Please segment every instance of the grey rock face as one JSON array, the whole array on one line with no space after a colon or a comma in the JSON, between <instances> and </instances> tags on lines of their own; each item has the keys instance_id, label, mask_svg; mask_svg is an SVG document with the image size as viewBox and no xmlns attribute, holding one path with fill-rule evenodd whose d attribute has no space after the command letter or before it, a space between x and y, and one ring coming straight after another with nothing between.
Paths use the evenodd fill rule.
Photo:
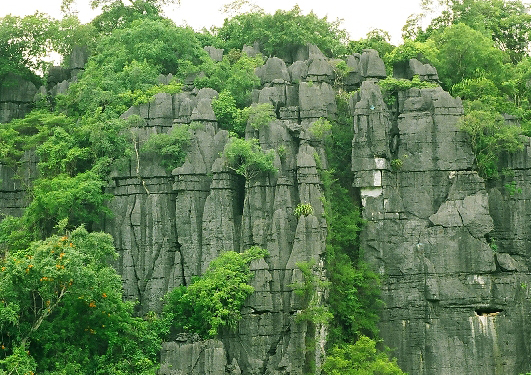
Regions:
<instances>
[{"instance_id":1,"label":"grey rock face","mask_svg":"<svg viewBox=\"0 0 531 375\"><path fill-rule=\"evenodd\" d=\"M213 61L222 61L223 57L224 50L222 49L215 48L214 46L205 46L204 49L209 55Z\"/></svg>"},{"instance_id":2,"label":"grey rock face","mask_svg":"<svg viewBox=\"0 0 531 375\"><path fill-rule=\"evenodd\" d=\"M380 57L377 51L372 49L364 49L360 59L361 75L365 78L384 78L387 76L384 63Z\"/></svg>"},{"instance_id":3,"label":"grey rock face","mask_svg":"<svg viewBox=\"0 0 531 375\"><path fill-rule=\"evenodd\" d=\"M362 245L368 262L384 276L383 297L385 304L381 321L381 333L387 345L394 348L400 366L407 372L417 374L481 374L520 373L528 367L520 358L529 358L528 350L521 344L529 339L530 331L523 328L529 318L529 300L521 287L530 283L527 272L527 262L511 248L512 228L519 227L528 234L529 224L504 221L503 216L520 217L521 208L509 207L507 198L501 198L499 188L487 189L484 181L472 171L473 154L455 125L462 114L461 103L440 89L409 90L404 97L397 120L398 133L393 133L393 123L382 109L378 92L370 83L363 82L355 109L355 134L353 142L353 171L364 208L363 215L368 221L362 232ZM507 238L502 246L495 247L493 238Z\"/></svg>"},{"instance_id":4,"label":"grey rock face","mask_svg":"<svg viewBox=\"0 0 531 375\"><path fill-rule=\"evenodd\" d=\"M393 68L393 76L396 78L410 79L411 80L414 76L418 76L421 81L428 81L437 82L439 79L438 74L436 68L429 64L422 64L419 60L415 59L411 59L408 61L395 64Z\"/></svg>"},{"instance_id":5,"label":"grey rock face","mask_svg":"<svg viewBox=\"0 0 531 375\"><path fill-rule=\"evenodd\" d=\"M0 85L0 123L6 123L16 118L22 118L33 108L35 95L39 89L31 82L11 73L6 76L4 80Z\"/></svg>"},{"instance_id":6,"label":"grey rock face","mask_svg":"<svg viewBox=\"0 0 531 375\"><path fill-rule=\"evenodd\" d=\"M260 102L271 102L284 114L295 111L294 120L276 120L258 130L248 127L247 137L257 137L263 150L285 149L282 156L276 155L277 174L258 175L247 181L230 169L221 155L229 139L228 131L218 129L213 117L206 116L211 100L218 95L213 89L202 89L196 93L158 94L151 103L131 108L122 116L138 115L143 118L135 131L140 147L150 134L169 131L170 127L200 119L202 125L191 130L192 141L184 164L169 175L158 166L156 160L132 159L130 169L113 174L114 185L108 188L115 195L110 205L116 216L106 229L117 238L116 245L121 256L116 267L123 276L126 297L140 300L140 312L160 308L160 297L176 286L189 283L192 277L203 274L210 262L224 250L242 251L256 244L268 249L269 257L251 264L255 275L252 283L256 291L246 303L238 330L225 332L219 342L164 343L161 373L264 374L303 374L307 354L303 348L308 335L319 342L324 340L323 333L295 320L296 313L304 307L294 294L291 284L302 281L302 274L296 264L302 261L319 260L324 252L326 233L321 185L314 158L314 153L323 154L322 150L298 138L304 131L304 126L298 125L298 107L286 106L291 101L299 105L297 93L292 92L286 67L273 59L269 59L271 70L264 77L267 84L256 94ZM312 103L302 102L302 108L318 107L323 115L334 112L335 97L331 85L315 83ZM313 215L297 218L293 212L298 203L310 203L314 210ZM320 362L324 353L318 350L312 355ZM275 78L279 72L288 79Z\"/></svg>"}]
</instances>

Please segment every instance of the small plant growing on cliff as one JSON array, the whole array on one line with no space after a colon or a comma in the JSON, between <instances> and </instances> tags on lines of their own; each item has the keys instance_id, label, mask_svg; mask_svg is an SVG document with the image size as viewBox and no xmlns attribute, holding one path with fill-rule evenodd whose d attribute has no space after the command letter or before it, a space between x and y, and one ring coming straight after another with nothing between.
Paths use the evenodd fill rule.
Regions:
<instances>
[{"instance_id":1,"label":"small plant growing on cliff","mask_svg":"<svg viewBox=\"0 0 531 375\"><path fill-rule=\"evenodd\" d=\"M515 152L523 149L522 134L522 130L519 126L506 123L502 115L492 111L486 107L481 107L477 108L471 108L459 123L460 129L467 133L471 147L475 154L478 173L483 177L487 179L496 179L498 176L498 163L500 155L504 152Z\"/></svg>"},{"instance_id":2,"label":"small plant growing on cliff","mask_svg":"<svg viewBox=\"0 0 531 375\"><path fill-rule=\"evenodd\" d=\"M332 128L332 124L327 119L323 118L319 118L319 119L311 124L308 130L312 135L313 136L318 139L324 139L329 132L330 132Z\"/></svg>"},{"instance_id":3,"label":"small plant growing on cliff","mask_svg":"<svg viewBox=\"0 0 531 375\"><path fill-rule=\"evenodd\" d=\"M173 326L178 331L199 334L202 338L215 337L222 327L235 328L241 317L241 309L245 300L254 292L254 288L248 283L254 276L249 267L251 261L267 256L267 250L254 246L242 253L231 251L224 252L210 263L208 268L202 276L196 279L188 286L181 286L166 295L165 299L164 316L171 321Z\"/></svg>"},{"instance_id":4,"label":"small plant growing on cliff","mask_svg":"<svg viewBox=\"0 0 531 375\"><path fill-rule=\"evenodd\" d=\"M511 197L515 195L516 194L520 194L522 193L522 189L517 187L517 185L515 181L510 182L512 183L508 183L504 185L505 189L507 192Z\"/></svg>"},{"instance_id":5,"label":"small plant growing on cliff","mask_svg":"<svg viewBox=\"0 0 531 375\"><path fill-rule=\"evenodd\" d=\"M223 154L227 161L228 167L237 173L245 177L247 181L251 180L261 173L267 173L276 172L276 169L274 165L274 150L263 151L259 144L257 139L250 139L248 140L232 137L224 148Z\"/></svg>"},{"instance_id":6,"label":"small plant growing on cliff","mask_svg":"<svg viewBox=\"0 0 531 375\"><path fill-rule=\"evenodd\" d=\"M267 125L271 120L275 119L274 112L274 108L272 104L268 103L264 103L262 104L255 104L251 106L244 108L241 112L242 120L243 124L248 122L255 130L257 130Z\"/></svg>"},{"instance_id":7,"label":"small plant growing on cliff","mask_svg":"<svg viewBox=\"0 0 531 375\"><path fill-rule=\"evenodd\" d=\"M296 295L302 298L304 307L303 311L300 311L296 318L297 321L308 321L314 324L327 324L333 317L328 308L321 300L321 296L325 289L329 286L329 282L321 279L314 269L317 261L313 260L308 262L300 262L296 264L302 274L303 281L301 282L288 285L293 288Z\"/></svg>"},{"instance_id":8,"label":"small plant growing on cliff","mask_svg":"<svg viewBox=\"0 0 531 375\"><path fill-rule=\"evenodd\" d=\"M390 165L391 163L391 168L395 171L397 171L401 169L403 165L403 160L399 158L395 158L397 159L392 159Z\"/></svg>"},{"instance_id":9,"label":"small plant growing on cliff","mask_svg":"<svg viewBox=\"0 0 531 375\"><path fill-rule=\"evenodd\" d=\"M286 148L284 145L279 145L277 148L277 153L280 159L285 159L287 153Z\"/></svg>"},{"instance_id":10,"label":"small plant growing on cliff","mask_svg":"<svg viewBox=\"0 0 531 375\"><path fill-rule=\"evenodd\" d=\"M169 133L153 134L142 146L140 150L142 154L158 157L162 166L169 171L179 166L183 163L187 153L187 148L190 141L189 127L186 125L180 125L171 130Z\"/></svg>"},{"instance_id":11,"label":"small plant growing on cliff","mask_svg":"<svg viewBox=\"0 0 531 375\"><path fill-rule=\"evenodd\" d=\"M376 349L377 342L365 336L361 336L355 344L349 344L339 345L332 348L327 356L324 364L322 368L323 374L328 375L353 374L375 374L398 375L405 373L397 366L396 359L390 360L387 354Z\"/></svg>"},{"instance_id":12,"label":"small plant growing on cliff","mask_svg":"<svg viewBox=\"0 0 531 375\"><path fill-rule=\"evenodd\" d=\"M299 203L295 209L294 210L294 215L298 218L301 216L307 216L313 214L313 208L310 203Z\"/></svg>"}]
</instances>

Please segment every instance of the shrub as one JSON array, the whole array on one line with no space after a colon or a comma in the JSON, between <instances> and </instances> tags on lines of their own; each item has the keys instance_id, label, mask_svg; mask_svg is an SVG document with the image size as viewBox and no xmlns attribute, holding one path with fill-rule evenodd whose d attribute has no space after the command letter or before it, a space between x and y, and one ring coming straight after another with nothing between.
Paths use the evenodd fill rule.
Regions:
<instances>
[{"instance_id":1,"label":"shrub","mask_svg":"<svg viewBox=\"0 0 531 375\"><path fill-rule=\"evenodd\" d=\"M311 204L307 203L301 204L300 202L294 210L294 215L297 217L303 216L307 216L313 214L313 206L312 208Z\"/></svg>"},{"instance_id":2,"label":"shrub","mask_svg":"<svg viewBox=\"0 0 531 375\"><path fill-rule=\"evenodd\" d=\"M404 373L398 366L395 359L391 361L384 352L379 352L376 348L376 342L365 336L361 336L356 343L339 346L334 347L327 356L322 369L325 375L343 375L366 374L399 375Z\"/></svg>"},{"instance_id":3,"label":"shrub","mask_svg":"<svg viewBox=\"0 0 531 375\"><path fill-rule=\"evenodd\" d=\"M182 165L187 154L187 150L190 140L189 126L185 125L180 125L175 127L167 133L155 134L151 135L149 139L144 143L140 149L140 153L156 158L166 170L170 171Z\"/></svg>"},{"instance_id":4,"label":"shrub","mask_svg":"<svg viewBox=\"0 0 531 375\"><path fill-rule=\"evenodd\" d=\"M254 292L254 288L248 284L253 275L249 268L251 261L267 256L267 250L254 246L242 253L231 251L224 252L210 263L204 275L196 279L188 286L182 286L175 289L166 296L164 311L167 319L171 320L174 328L179 331L184 332L197 333L203 338L213 337L217 335L222 327L235 328L241 317L241 309L246 299Z\"/></svg>"},{"instance_id":5,"label":"shrub","mask_svg":"<svg viewBox=\"0 0 531 375\"><path fill-rule=\"evenodd\" d=\"M232 137L224 148L223 154L226 158L228 167L237 173L245 177L247 181L251 180L261 173L268 173L277 172L273 162L275 154L273 149L265 152L261 149L257 139L246 140L238 138Z\"/></svg>"}]
</instances>

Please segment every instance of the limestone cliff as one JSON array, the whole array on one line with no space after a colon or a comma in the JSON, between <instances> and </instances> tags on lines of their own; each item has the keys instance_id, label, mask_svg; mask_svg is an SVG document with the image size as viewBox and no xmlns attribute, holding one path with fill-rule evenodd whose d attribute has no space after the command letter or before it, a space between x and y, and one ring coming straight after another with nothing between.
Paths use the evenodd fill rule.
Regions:
<instances>
[{"instance_id":1,"label":"limestone cliff","mask_svg":"<svg viewBox=\"0 0 531 375\"><path fill-rule=\"evenodd\" d=\"M253 263L255 293L246 303L238 330L224 332L219 340L202 341L183 335L163 344L161 374L303 374L309 362L321 362L327 331L296 320L297 312L304 308L289 285L302 279L296 262L316 260L322 274L327 228L321 197L323 193L315 156L327 167L322 143L307 130L316 119L336 116L334 72L326 58L311 45L295 51L287 61L272 56L257 72L263 86L252 95L255 103L272 103L277 118L258 130L248 125L245 138L257 138L263 150L275 150L277 174L262 175L247 181L228 168L221 154L230 137L227 131L219 128L210 102L219 94L211 89L194 89L178 94L159 94L149 103L130 108L122 117L139 116L132 130L135 151L153 134L164 133L175 127L194 122L191 145L183 165L169 173L156 160L134 151L126 166L113 171L107 191L115 197L108 203L114 215L104 223L104 229L113 235L120 256L115 265L122 276L126 298L139 301L138 313L161 309L163 295L176 286L188 284L193 276L200 275L214 257L224 250L242 251L255 244L268 249L269 257ZM513 171L512 177L488 184L473 171L474 155L456 124L463 113L461 101L439 88L413 89L399 94L396 108L389 110L376 81L386 76L384 64L374 49L347 57L349 72L344 81L349 89L359 89L350 102L353 117L352 172L366 222L362 232L361 244L367 261L382 275L383 307L380 333L404 370L412 374L504 374L524 372L531 368L530 303L531 278L529 273L530 231L530 145L521 153L505 157L504 167ZM25 204L23 183L15 181L6 166L0 165L0 213L18 215ZM437 80L435 69L412 60L397 74L406 78L418 75L427 80ZM56 83L47 90L54 93L64 89L83 65L80 61L70 73L56 71ZM297 217L293 212L298 203L311 203L314 214ZM35 175L35 161L28 155L28 179ZM2 89L0 101L19 97ZM211 47L208 51L217 61L221 52ZM37 89L27 87L22 91L33 97ZM316 341L316 346L307 349L308 338ZM12 114L0 121L19 116Z\"/></svg>"}]
</instances>

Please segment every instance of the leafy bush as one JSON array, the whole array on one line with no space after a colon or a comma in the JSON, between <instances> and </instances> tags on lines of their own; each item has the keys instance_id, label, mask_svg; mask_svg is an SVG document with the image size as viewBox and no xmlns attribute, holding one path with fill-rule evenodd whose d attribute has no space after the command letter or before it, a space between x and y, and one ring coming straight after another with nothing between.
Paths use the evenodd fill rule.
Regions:
<instances>
[{"instance_id":1,"label":"leafy bush","mask_svg":"<svg viewBox=\"0 0 531 375\"><path fill-rule=\"evenodd\" d=\"M188 286L182 286L175 289L165 297L164 315L172 322L173 327L178 331L183 332L198 333L202 338L215 337L223 327L235 328L241 317L240 311L246 299L254 292L254 288L248 284L253 275L249 268L250 261L267 256L267 251L256 246L254 246L242 253L231 251L224 252L210 263L205 273L200 277L196 279Z\"/></svg>"},{"instance_id":2,"label":"leafy bush","mask_svg":"<svg viewBox=\"0 0 531 375\"><path fill-rule=\"evenodd\" d=\"M318 120L313 122L310 126L308 130L315 138L320 139L324 139L327 134L328 136L328 134L332 128L332 124L328 120L323 118L319 118Z\"/></svg>"},{"instance_id":3,"label":"leafy bush","mask_svg":"<svg viewBox=\"0 0 531 375\"><path fill-rule=\"evenodd\" d=\"M221 62L214 62L209 58L204 59L203 64L198 68L207 75L196 78L194 83L197 88L210 87L219 92L227 91L233 98L237 107L241 109L251 104L251 96L252 90L260 85L260 80L255 73L255 69L259 66L263 65L263 59L259 56L252 58L243 53L232 49L229 53L224 56Z\"/></svg>"},{"instance_id":4,"label":"leafy bush","mask_svg":"<svg viewBox=\"0 0 531 375\"><path fill-rule=\"evenodd\" d=\"M500 155L504 152L514 152L523 149L522 135L522 131L521 127L506 123L502 115L485 109L474 109L468 112L460 122L460 129L466 132L475 155L478 172L484 178L490 179L498 177L498 164Z\"/></svg>"},{"instance_id":5,"label":"leafy bush","mask_svg":"<svg viewBox=\"0 0 531 375\"><path fill-rule=\"evenodd\" d=\"M277 172L273 162L275 154L274 150L270 150L266 152L262 151L257 139L246 140L238 138L232 137L224 148L223 154L227 161L228 167L237 173L245 177L247 181L251 180L261 173L268 173Z\"/></svg>"},{"instance_id":6,"label":"leafy bush","mask_svg":"<svg viewBox=\"0 0 531 375\"><path fill-rule=\"evenodd\" d=\"M241 113L242 121L251 125L251 127L257 130L265 126L275 118L274 113L274 108L272 104L268 103L263 103L261 104L254 104L250 106L243 109Z\"/></svg>"},{"instance_id":7,"label":"leafy bush","mask_svg":"<svg viewBox=\"0 0 531 375\"><path fill-rule=\"evenodd\" d=\"M377 82L383 92L390 92L405 91L411 88L427 88L440 86L438 84L431 82L421 81L418 76L413 76L412 80L404 79L399 79L391 77L388 77Z\"/></svg>"},{"instance_id":8,"label":"leafy bush","mask_svg":"<svg viewBox=\"0 0 531 375\"><path fill-rule=\"evenodd\" d=\"M180 125L173 128L169 133L153 134L142 146L140 150L143 154L152 156L160 161L161 165L163 166L169 171L182 165L187 154L187 147L189 146L190 140L189 126L185 125Z\"/></svg>"},{"instance_id":9,"label":"leafy bush","mask_svg":"<svg viewBox=\"0 0 531 375\"><path fill-rule=\"evenodd\" d=\"M303 216L307 216L313 214L313 207L308 203L301 204L303 203L301 203L297 205L297 206L294 210L294 215L298 217Z\"/></svg>"},{"instance_id":10,"label":"leafy bush","mask_svg":"<svg viewBox=\"0 0 531 375\"><path fill-rule=\"evenodd\" d=\"M362 336L353 344L348 344L334 347L327 356L322 368L324 375L341 375L368 374L397 375L404 374L397 364L395 359L391 361L384 352L379 352L376 348L376 342L366 336Z\"/></svg>"},{"instance_id":11,"label":"leafy bush","mask_svg":"<svg viewBox=\"0 0 531 375\"><path fill-rule=\"evenodd\" d=\"M294 289L295 294L301 297L305 306L303 310L298 313L296 317L296 321L305 321L310 322L313 324L327 324L333 317L332 313L330 313L328 306L323 303L322 296L323 293L330 284L326 281L321 279L316 273L317 270L314 270L316 264L315 260L308 262L300 262L296 264L299 269L302 272L303 280L302 282L288 285Z\"/></svg>"},{"instance_id":12,"label":"leafy bush","mask_svg":"<svg viewBox=\"0 0 531 375\"><path fill-rule=\"evenodd\" d=\"M84 223L90 230L106 215L110 215L110 211L105 205L105 200L110 197L102 193L105 183L95 174L89 171L72 177L62 174L50 179L40 179L35 181L32 193L34 198L24 212L23 221L29 230L35 234L35 238L39 239L47 237L53 232L53 228L63 219L67 219L70 226L74 228Z\"/></svg>"}]
</instances>

